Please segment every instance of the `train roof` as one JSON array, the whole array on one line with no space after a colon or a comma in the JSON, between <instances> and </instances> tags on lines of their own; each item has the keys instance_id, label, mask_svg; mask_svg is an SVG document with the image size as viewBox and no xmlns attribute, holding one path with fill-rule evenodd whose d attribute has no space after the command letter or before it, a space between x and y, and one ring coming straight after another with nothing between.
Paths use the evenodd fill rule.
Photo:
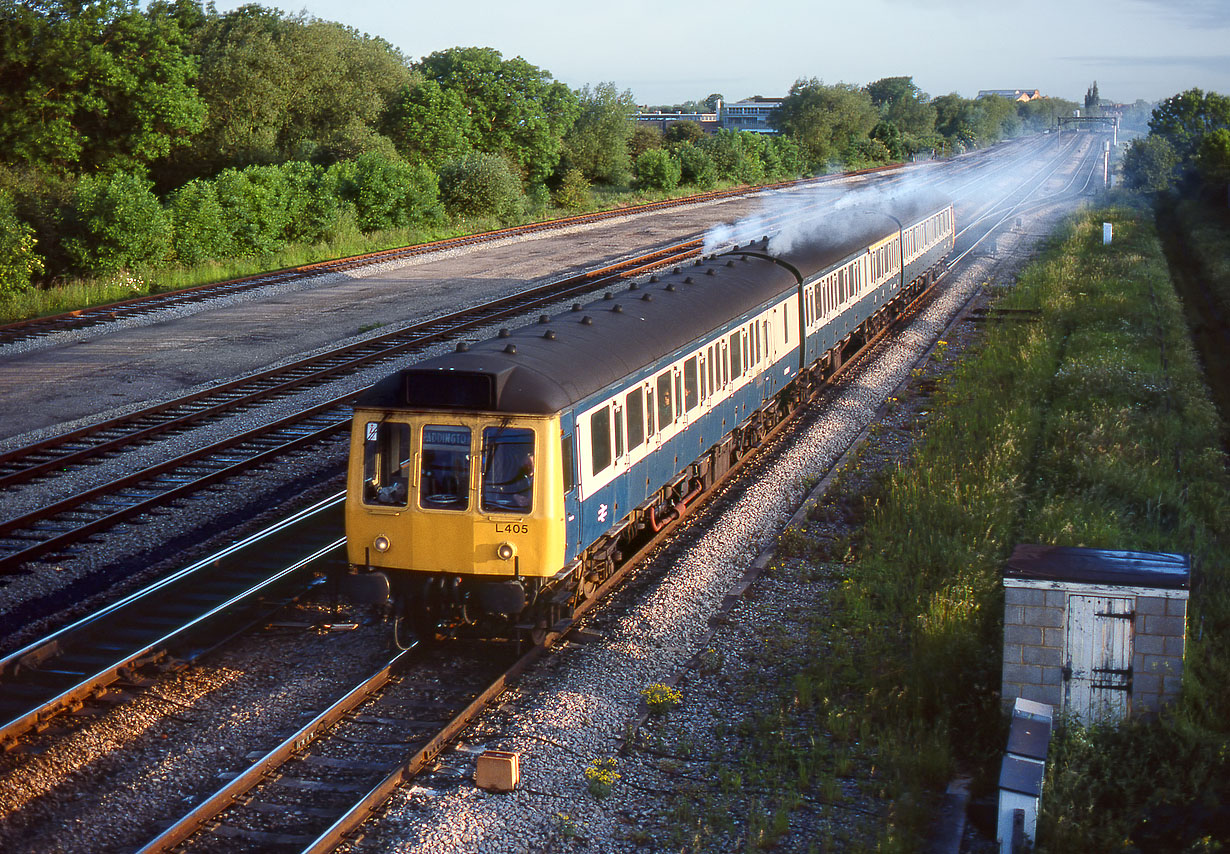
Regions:
<instances>
[{"instance_id":1,"label":"train roof","mask_svg":"<svg viewBox=\"0 0 1230 854\"><path fill-rule=\"evenodd\" d=\"M458 347L458 351L424 360L383 379L359 396L356 409L470 409L527 414L549 414L562 411L620 379L636 373L791 290L799 284L897 229L896 221L880 212L860 211L823 218L812 233L795 238L781 251L773 247L774 237L702 259L582 305L554 316L542 315L538 323L513 330L501 330L498 337ZM895 212L907 225L916 220L914 207L935 212L946 203L903 206Z\"/></svg>"}]
</instances>

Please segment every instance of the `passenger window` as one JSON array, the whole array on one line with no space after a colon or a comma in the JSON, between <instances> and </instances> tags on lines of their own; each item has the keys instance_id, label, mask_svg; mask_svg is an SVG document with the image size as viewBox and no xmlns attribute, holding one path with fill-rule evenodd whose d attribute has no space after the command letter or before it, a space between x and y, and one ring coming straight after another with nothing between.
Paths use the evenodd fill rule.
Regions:
<instances>
[{"instance_id":1,"label":"passenger window","mask_svg":"<svg viewBox=\"0 0 1230 854\"><path fill-rule=\"evenodd\" d=\"M488 427L483 430L481 508L485 512L527 512L532 508L535 465L534 456L534 433L532 429L518 428Z\"/></svg>"},{"instance_id":2,"label":"passenger window","mask_svg":"<svg viewBox=\"0 0 1230 854\"><path fill-rule=\"evenodd\" d=\"M368 504L405 507L408 502L410 466L410 426L404 423L368 422L365 427L363 501Z\"/></svg>"},{"instance_id":3,"label":"passenger window","mask_svg":"<svg viewBox=\"0 0 1230 854\"><path fill-rule=\"evenodd\" d=\"M741 352L741 336L739 332L734 332L729 339L730 369L730 376L733 381L742 375Z\"/></svg>"},{"instance_id":4,"label":"passenger window","mask_svg":"<svg viewBox=\"0 0 1230 854\"><path fill-rule=\"evenodd\" d=\"M699 358L699 396L702 401L708 398L709 391L706 380L706 363L703 351Z\"/></svg>"},{"instance_id":5,"label":"passenger window","mask_svg":"<svg viewBox=\"0 0 1230 854\"><path fill-rule=\"evenodd\" d=\"M628 450L633 450L641 445L645 439L644 408L643 392L639 387L628 393L625 400L627 420Z\"/></svg>"},{"instance_id":6,"label":"passenger window","mask_svg":"<svg viewBox=\"0 0 1230 854\"><path fill-rule=\"evenodd\" d=\"M592 474L596 475L609 467L612 461L611 450L610 419L610 408L606 406L591 414L590 421L592 464Z\"/></svg>"},{"instance_id":7,"label":"passenger window","mask_svg":"<svg viewBox=\"0 0 1230 854\"><path fill-rule=\"evenodd\" d=\"M715 368L716 364L715 355L715 347L711 345L708 349L708 356L707 363L709 378L709 386L711 395L717 389L717 380L720 379L720 370L716 375L715 380Z\"/></svg>"},{"instance_id":8,"label":"passenger window","mask_svg":"<svg viewBox=\"0 0 1230 854\"><path fill-rule=\"evenodd\" d=\"M684 364L684 374L683 378L684 386L684 409L689 412L699 404L700 394L697 369L699 364L696 356L686 360Z\"/></svg>"},{"instance_id":9,"label":"passenger window","mask_svg":"<svg viewBox=\"0 0 1230 854\"><path fill-rule=\"evenodd\" d=\"M755 361L757 365L762 361L762 347L761 334L759 324L753 322L753 329L755 333Z\"/></svg>"},{"instance_id":10,"label":"passenger window","mask_svg":"<svg viewBox=\"0 0 1230 854\"><path fill-rule=\"evenodd\" d=\"M659 430L664 430L673 423L672 392L672 380L671 373L668 369L657 377L657 402L658 424Z\"/></svg>"},{"instance_id":11,"label":"passenger window","mask_svg":"<svg viewBox=\"0 0 1230 854\"><path fill-rule=\"evenodd\" d=\"M681 417L683 410L683 395L681 385L681 379L678 374L674 374L674 410L675 418Z\"/></svg>"},{"instance_id":12,"label":"passenger window","mask_svg":"<svg viewBox=\"0 0 1230 854\"><path fill-rule=\"evenodd\" d=\"M469 503L470 457L470 428L447 425L426 425L423 429L423 446L420 471L420 506L426 509L467 510Z\"/></svg>"}]
</instances>

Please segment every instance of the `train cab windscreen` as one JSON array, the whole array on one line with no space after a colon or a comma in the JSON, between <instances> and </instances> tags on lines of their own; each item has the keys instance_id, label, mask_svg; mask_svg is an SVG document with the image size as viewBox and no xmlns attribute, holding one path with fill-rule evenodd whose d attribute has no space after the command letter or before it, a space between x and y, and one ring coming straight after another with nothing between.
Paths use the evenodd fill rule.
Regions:
<instances>
[{"instance_id":1,"label":"train cab windscreen","mask_svg":"<svg viewBox=\"0 0 1230 854\"><path fill-rule=\"evenodd\" d=\"M425 425L423 431L420 478L420 506L426 509L452 510L461 511L469 508L470 455L470 430L466 427L457 426Z\"/></svg>"},{"instance_id":2,"label":"train cab windscreen","mask_svg":"<svg viewBox=\"0 0 1230 854\"><path fill-rule=\"evenodd\" d=\"M526 513L532 508L534 473L534 430L517 428L487 427L483 432L481 509L485 512L503 512Z\"/></svg>"},{"instance_id":3,"label":"train cab windscreen","mask_svg":"<svg viewBox=\"0 0 1230 854\"><path fill-rule=\"evenodd\" d=\"M408 501L410 462L410 436L409 425L402 423L368 422L365 426L363 498L367 504L405 507Z\"/></svg>"}]
</instances>

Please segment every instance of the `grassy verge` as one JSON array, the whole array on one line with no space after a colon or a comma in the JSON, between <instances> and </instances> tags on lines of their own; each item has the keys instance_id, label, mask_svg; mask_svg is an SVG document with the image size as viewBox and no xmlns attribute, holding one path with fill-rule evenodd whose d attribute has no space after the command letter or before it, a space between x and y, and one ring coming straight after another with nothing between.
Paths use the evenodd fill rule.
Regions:
<instances>
[{"instance_id":1,"label":"grassy verge","mask_svg":"<svg viewBox=\"0 0 1230 854\"><path fill-rule=\"evenodd\" d=\"M588 203L577 209L566 210L553 207L530 212L515 222L506 223L491 219L457 220L433 227L399 229L364 234L356 231L345 232L326 242L290 245L272 254L260 257L211 261L189 268L173 265L158 266L97 279L77 279L0 297L0 323L8 323L29 318L52 315L142 296L244 277L323 261L423 243L461 235L476 234L509 226L548 220L593 211L604 210L695 194L694 187L671 193L636 191L626 188L595 188L590 194ZM720 184L717 189L724 189L734 184Z\"/></svg>"},{"instance_id":2,"label":"grassy verge","mask_svg":"<svg viewBox=\"0 0 1230 854\"><path fill-rule=\"evenodd\" d=\"M1189 327L1202 358L1214 401L1221 414L1223 425L1223 447L1230 448L1230 361L1225 358L1225 331L1230 325L1230 210L1223 205L1191 200L1166 200L1159 208L1159 227L1165 236L1165 246L1176 287L1182 296Z\"/></svg>"},{"instance_id":3,"label":"grassy verge","mask_svg":"<svg viewBox=\"0 0 1230 854\"><path fill-rule=\"evenodd\" d=\"M955 772L971 773L980 791L992 791L1007 732L999 698L1003 562L1017 543L1046 543L1189 553L1195 564L1184 691L1181 705L1159 722L1113 728L1063 729L1053 750L1040 830L1040 851L1211 850L1218 803L1230 802L1230 570L1230 537L1225 530L1230 491L1218 424L1148 212L1114 207L1079 216L1055 233L1044 253L999 300L1002 307L1040 309L1039 322L995 325L974 352L919 387L927 399L907 401L925 422L925 437L908 460L878 459L875 441L842 476L845 481L814 514L809 529L841 518L856 532L836 547L807 530L787 532L782 549L832 582L826 599L780 648L794 650L771 683L757 685L761 707L733 726L742 736L738 761L743 779L778 788L763 798L761 833L742 836L742 851L771 847L781 835L762 829L789 825L782 815L813 799L839 807L857 802L861 792L833 786L839 760L865 795L887 802L875 841L846 840L844 850L917 851L929 825L935 796ZM696 848L704 847L692 800L675 815ZM1115 224L1114 245L1101 245L1101 222ZM782 767L799 770L783 780Z\"/></svg>"}]
</instances>

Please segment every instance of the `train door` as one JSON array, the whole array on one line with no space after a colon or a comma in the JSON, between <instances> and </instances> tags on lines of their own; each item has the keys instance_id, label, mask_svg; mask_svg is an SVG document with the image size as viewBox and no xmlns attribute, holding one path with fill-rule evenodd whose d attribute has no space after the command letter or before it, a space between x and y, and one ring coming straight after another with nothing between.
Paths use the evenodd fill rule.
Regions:
<instances>
[{"instance_id":1,"label":"train door","mask_svg":"<svg viewBox=\"0 0 1230 854\"><path fill-rule=\"evenodd\" d=\"M643 387L645 399L647 430L647 435L651 452L656 452L660 448L662 439L657 417L657 409L655 383L651 378Z\"/></svg>"},{"instance_id":2,"label":"train door","mask_svg":"<svg viewBox=\"0 0 1230 854\"><path fill-rule=\"evenodd\" d=\"M614 454L613 465L616 472L621 473L626 469L628 461L625 452L624 406L617 401L613 407L614 427L613 431L614 443Z\"/></svg>"},{"instance_id":3,"label":"train door","mask_svg":"<svg viewBox=\"0 0 1230 854\"><path fill-rule=\"evenodd\" d=\"M568 544L566 559L574 557L582 548L580 518L578 463L573 414L569 412L561 415L560 444L562 489L564 506L566 540Z\"/></svg>"}]
</instances>

